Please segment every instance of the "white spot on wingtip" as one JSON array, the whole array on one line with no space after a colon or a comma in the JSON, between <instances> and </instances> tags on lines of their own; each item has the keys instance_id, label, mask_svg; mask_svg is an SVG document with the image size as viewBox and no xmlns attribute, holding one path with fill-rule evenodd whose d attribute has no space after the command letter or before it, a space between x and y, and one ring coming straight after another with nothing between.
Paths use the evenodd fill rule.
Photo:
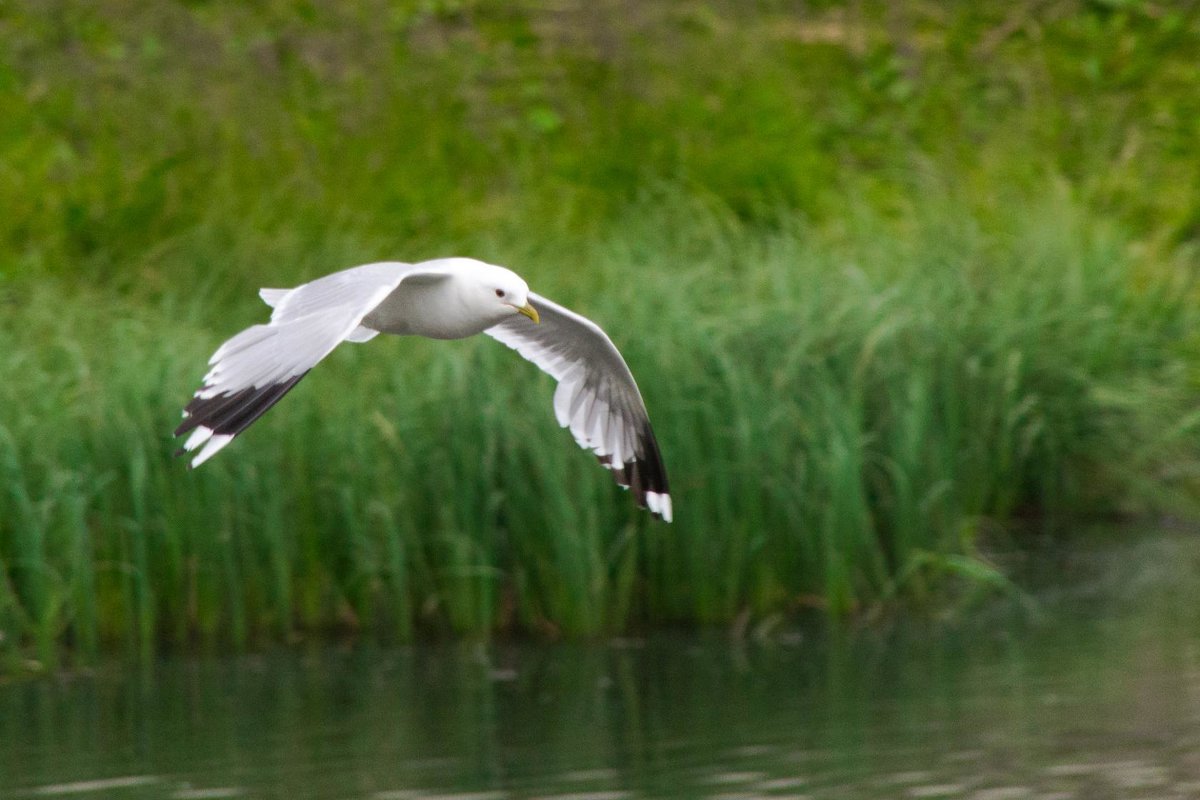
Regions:
<instances>
[{"instance_id":1,"label":"white spot on wingtip","mask_svg":"<svg viewBox=\"0 0 1200 800\"><path fill-rule=\"evenodd\" d=\"M223 434L212 436L207 440L203 448L191 463L191 468L196 468L213 456L227 445L234 437L228 434Z\"/></svg>"},{"instance_id":2,"label":"white spot on wingtip","mask_svg":"<svg viewBox=\"0 0 1200 800\"><path fill-rule=\"evenodd\" d=\"M198 426L191 434L184 444L183 449L188 452L192 451L210 439L215 431L205 426Z\"/></svg>"},{"instance_id":3,"label":"white spot on wingtip","mask_svg":"<svg viewBox=\"0 0 1200 800\"><path fill-rule=\"evenodd\" d=\"M653 492L646 492L646 498L647 508L652 512L658 514L665 522L672 523L672 505L670 495Z\"/></svg>"}]
</instances>

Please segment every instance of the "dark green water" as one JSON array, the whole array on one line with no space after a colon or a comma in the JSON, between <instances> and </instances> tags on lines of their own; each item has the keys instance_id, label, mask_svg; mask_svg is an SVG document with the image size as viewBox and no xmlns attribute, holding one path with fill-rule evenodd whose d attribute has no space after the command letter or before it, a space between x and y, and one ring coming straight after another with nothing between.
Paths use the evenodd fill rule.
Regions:
<instances>
[{"instance_id":1,"label":"dark green water","mask_svg":"<svg viewBox=\"0 0 1200 800\"><path fill-rule=\"evenodd\" d=\"M224 798L552 798L582 800L629 798L965 798L969 799L1200 798L1200 540L1177 532L1106 547L1089 555L1039 557L1023 574L1046 588L1035 593L1037 617L990 608L955 626L907 623L881 630L798 634L736 644L724 636L671 636L589 645L424 646L391 650L352 648L231 658L169 658L146 668L111 663L89 674L0 684L0 797Z\"/></svg>"}]
</instances>

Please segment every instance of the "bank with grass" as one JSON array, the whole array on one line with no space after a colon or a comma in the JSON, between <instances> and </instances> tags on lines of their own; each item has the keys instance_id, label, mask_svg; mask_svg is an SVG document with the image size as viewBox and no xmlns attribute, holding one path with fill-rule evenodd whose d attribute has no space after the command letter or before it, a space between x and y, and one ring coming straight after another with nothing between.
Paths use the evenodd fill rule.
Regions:
<instances>
[{"instance_id":1,"label":"bank with grass","mask_svg":"<svg viewBox=\"0 0 1200 800\"><path fill-rule=\"evenodd\" d=\"M1104 516L1196 513L1196 340L1193 159L1196 21L1148 5L1082 5L1031 20L929 4L745 10L716 3L642 4L623 16L479 2L386 15L369 2L328 11L284 3L252 11L233 4L163 6L124 16L104 4L66 4L53 20L28 10L4 11L0 128L0 487L0 652L53 661L114 646L247 645L329 634L400 640L427 635L601 635L663 625L770 625L801 613L846 617L894 605L954 606L1006 585L986 553L1032 521L1052 529ZM513 266L539 291L598 320L638 375L672 478L677 524L651 524L552 420L550 380L491 340L448 343L386 339L340 349L239 441L195 473L173 459L169 433L216 345L267 314L253 292L383 257L410 260L455 253Z\"/></svg>"}]
</instances>

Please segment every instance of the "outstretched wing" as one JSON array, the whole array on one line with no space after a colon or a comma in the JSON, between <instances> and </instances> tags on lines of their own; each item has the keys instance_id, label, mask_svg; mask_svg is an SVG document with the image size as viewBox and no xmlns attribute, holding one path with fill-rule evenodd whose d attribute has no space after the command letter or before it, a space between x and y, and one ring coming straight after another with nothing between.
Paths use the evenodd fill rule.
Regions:
<instances>
[{"instance_id":1,"label":"outstretched wing","mask_svg":"<svg viewBox=\"0 0 1200 800\"><path fill-rule=\"evenodd\" d=\"M284 396L307 372L344 340L366 340L359 323L408 277L420 273L413 265L389 262L360 266L329 275L290 290L263 290L263 299L274 308L270 323L250 327L225 342L208 361L211 367L200 388L184 411L184 420L174 432L176 436L191 434L177 455L201 449L191 462L193 468L211 458Z\"/></svg>"},{"instance_id":2,"label":"outstretched wing","mask_svg":"<svg viewBox=\"0 0 1200 800\"><path fill-rule=\"evenodd\" d=\"M518 314L484 332L513 349L558 381L553 404L559 424L570 429L579 445L594 452L601 464L612 472L618 484L632 490L638 504L669 523L673 515L665 468L642 398L628 366L607 335L592 321L531 292L528 299L540 314L540 325Z\"/></svg>"}]
</instances>

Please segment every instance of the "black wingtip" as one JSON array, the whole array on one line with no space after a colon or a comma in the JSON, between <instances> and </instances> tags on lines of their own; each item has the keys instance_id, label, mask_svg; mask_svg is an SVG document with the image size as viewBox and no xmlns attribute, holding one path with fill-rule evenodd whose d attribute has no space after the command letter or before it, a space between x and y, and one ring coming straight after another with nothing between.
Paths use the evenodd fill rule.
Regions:
<instances>
[{"instance_id":1,"label":"black wingtip","mask_svg":"<svg viewBox=\"0 0 1200 800\"><path fill-rule=\"evenodd\" d=\"M181 436L201 427L209 429L212 436L223 436L236 437L274 405L306 375L307 371L279 382L260 387L253 387L209 397L194 396L185 408L185 418L174 432L174 436ZM188 452L186 447L177 450L175 455L180 456Z\"/></svg>"},{"instance_id":2,"label":"black wingtip","mask_svg":"<svg viewBox=\"0 0 1200 800\"><path fill-rule=\"evenodd\" d=\"M639 440L643 451L641 457L627 461L619 468L613 466L611 455L597 455L599 462L612 473L617 483L632 492L637 506L649 512L655 518L670 522L673 515L667 475L653 430L648 422L641 428Z\"/></svg>"}]
</instances>

